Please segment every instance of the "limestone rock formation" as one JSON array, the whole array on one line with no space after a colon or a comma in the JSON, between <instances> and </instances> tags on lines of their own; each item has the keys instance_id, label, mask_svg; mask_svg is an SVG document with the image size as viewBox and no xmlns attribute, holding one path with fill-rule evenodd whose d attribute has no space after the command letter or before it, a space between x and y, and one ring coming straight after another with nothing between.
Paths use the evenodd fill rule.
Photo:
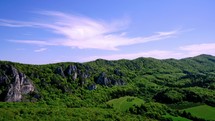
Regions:
<instances>
[{"instance_id":1,"label":"limestone rock formation","mask_svg":"<svg viewBox=\"0 0 215 121\"><path fill-rule=\"evenodd\" d=\"M62 67L58 67L55 71L55 73L56 73L62 76L63 77L65 77L64 71L63 71Z\"/></svg>"},{"instance_id":2,"label":"limestone rock formation","mask_svg":"<svg viewBox=\"0 0 215 121\"><path fill-rule=\"evenodd\" d=\"M89 85L88 88L90 90L95 90L97 88L96 84L91 84L93 85Z\"/></svg>"},{"instance_id":3,"label":"limestone rock formation","mask_svg":"<svg viewBox=\"0 0 215 121\"><path fill-rule=\"evenodd\" d=\"M98 84L107 86L111 84L111 80L109 80L106 76L105 72L102 72L99 76L96 82Z\"/></svg>"},{"instance_id":4,"label":"limestone rock formation","mask_svg":"<svg viewBox=\"0 0 215 121\"><path fill-rule=\"evenodd\" d=\"M5 74L4 76L1 76L0 79L0 84L2 84L7 83L5 82L9 79L8 78Z\"/></svg>"},{"instance_id":5,"label":"limestone rock formation","mask_svg":"<svg viewBox=\"0 0 215 121\"><path fill-rule=\"evenodd\" d=\"M65 75L72 76L73 81L74 80L77 79L78 74L77 71L77 67L74 65L69 65L66 70L65 73L67 74Z\"/></svg>"},{"instance_id":6,"label":"limestone rock formation","mask_svg":"<svg viewBox=\"0 0 215 121\"><path fill-rule=\"evenodd\" d=\"M123 80L119 79L116 79L108 77L107 76L103 71L99 76L97 80L96 81L97 84L108 86L117 85L124 85L125 84Z\"/></svg>"},{"instance_id":7,"label":"limestone rock formation","mask_svg":"<svg viewBox=\"0 0 215 121\"><path fill-rule=\"evenodd\" d=\"M123 76L122 72L118 69L115 69L114 71L114 75L115 74L119 76Z\"/></svg>"},{"instance_id":8,"label":"limestone rock formation","mask_svg":"<svg viewBox=\"0 0 215 121\"><path fill-rule=\"evenodd\" d=\"M5 101L10 102L16 102L21 101L22 97L23 94L27 94L34 91L35 89L31 81L32 80L30 80L25 76L27 75L25 75L17 70L17 69L12 66L11 65L10 71L11 71L14 78L12 79L10 84L8 88L8 91L6 96Z\"/></svg>"}]
</instances>

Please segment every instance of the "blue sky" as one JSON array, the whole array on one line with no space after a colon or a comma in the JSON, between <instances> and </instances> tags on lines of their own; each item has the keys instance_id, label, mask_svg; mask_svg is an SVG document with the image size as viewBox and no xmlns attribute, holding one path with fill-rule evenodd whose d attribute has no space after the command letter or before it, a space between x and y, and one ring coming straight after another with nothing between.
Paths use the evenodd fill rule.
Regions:
<instances>
[{"instance_id":1,"label":"blue sky","mask_svg":"<svg viewBox=\"0 0 215 121\"><path fill-rule=\"evenodd\" d=\"M77 62L84 62L94 60L100 58L111 60L124 59L134 59L140 57L151 57L160 59L173 58L177 59L195 56L201 54L206 54L215 55L215 6L215 0L18 0L0 0L0 60L4 60L32 64L43 64L68 61Z\"/></svg>"}]
</instances>

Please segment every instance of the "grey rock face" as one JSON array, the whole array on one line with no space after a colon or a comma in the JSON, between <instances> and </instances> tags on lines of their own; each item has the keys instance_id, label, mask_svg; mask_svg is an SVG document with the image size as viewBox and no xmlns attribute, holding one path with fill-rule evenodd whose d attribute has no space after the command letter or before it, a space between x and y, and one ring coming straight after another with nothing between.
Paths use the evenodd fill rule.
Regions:
<instances>
[{"instance_id":1,"label":"grey rock face","mask_svg":"<svg viewBox=\"0 0 215 121\"><path fill-rule=\"evenodd\" d=\"M77 79L78 74L77 71L77 67L74 65L69 65L66 70L66 74L69 76L73 76L72 77L73 80Z\"/></svg>"},{"instance_id":2,"label":"grey rock face","mask_svg":"<svg viewBox=\"0 0 215 121\"><path fill-rule=\"evenodd\" d=\"M55 72L63 77L65 77L62 67L58 67Z\"/></svg>"},{"instance_id":3,"label":"grey rock face","mask_svg":"<svg viewBox=\"0 0 215 121\"><path fill-rule=\"evenodd\" d=\"M112 80L111 84L112 83L114 85L125 85L125 82L122 80Z\"/></svg>"},{"instance_id":4,"label":"grey rock face","mask_svg":"<svg viewBox=\"0 0 215 121\"><path fill-rule=\"evenodd\" d=\"M107 86L118 85L124 85L125 84L123 80L119 79L121 80L117 80L112 78L108 78L104 72L102 72L98 78L96 82L98 84Z\"/></svg>"},{"instance_id":5,"label":"grey rock face","mask_svg":"<svg viewBox=\"0 0 215 121\"><path fill-rule=\"evenodd\" d=\"M77 67L74 65L69 65L66 70L67 75L71 75L75 72L77 72Z\"/></svg>"},{"instance_id":6,"label":"grey rock face","mask_svg":"<svg viewBox=\"0 0 215 121\"><path fill-rule=\"evenodd\" d=\"M11 71L13 75L14 76L18 75L18 73L17 69L12 66L11 67Z\"/></svg>"},{"instance_id":7,"label":"grey rock face","mask_svg":"<svg viewBox=\"0 0 215 121\"><path fill-rule=\"evenodd\" d=\"M118 69L115 69L114 71L114 75L115 74L119 76L123 76L122 72Z\"/></svg>"},{"instance_id":8,"label":"grey rock face","mask_svg":"<svg viewBox=\"0 0 215 121\"><path fill-rule=\"evenodd\" d=\"M95 90L97 88L96 84L93 84L87 87L89 88L87 89L91 90Z\"/></svg>"},{"instance_id":9,"label":"grey rock face","mask_svg":"<svg viewBox=\"0 0 215 121\"><path fill-rule=\"evenodd\" d=\"M105 72L102 72L99 76L96 82L98 84L107 86L111 84L111 80L109 80L106 76Z\"/></svg>"},{"instance_id":10,"label":"grey rock face","mask_svg":"<svg viewBox=\"0 0 215 121\"><path fill-rule=\"evenodd\" d=\"M76 80L78 75L77 72L74 72L74 73L72 77L73 80Z\"/></svg>"},{"instance_id":11,"label":"grey rock face","mask_svg":"<svg viewBox=\"0 0 215 121\"><path fill-rule=\"evenodd\" d=\"M27 94L34 91L34 87L31 81L22 73L18 72L16 68L12 67L11 66L11 71L14 77L14 79L12 80L10 85L6 96L5 101L10 102L16 102L21 101L22 97L23 94Z\"/></svg>"},{"instance_id":12,"label":"grey rock face","mask_svg":"<svg viewBox=\"0 0 215 121\"><path fill-rule=\"evenodd\" d=\"M79 70L78 69L78 74L79 82L78 80L79 85L83 87L86 83L87 85L87 78L91 77L90 76L88 72L83 72Z\"/></svg>"},{"instance_id":13,"label":"grey rock face","mask_svg":"<svg viewBox=\"0 0 215 121\"><path fill-rule=\"evenodd\" d=\"M4 75L5 76L1 76L0 79L0 84L6 83L6 82L8 79L8 77Z\"/></svg>"}]
</instances>

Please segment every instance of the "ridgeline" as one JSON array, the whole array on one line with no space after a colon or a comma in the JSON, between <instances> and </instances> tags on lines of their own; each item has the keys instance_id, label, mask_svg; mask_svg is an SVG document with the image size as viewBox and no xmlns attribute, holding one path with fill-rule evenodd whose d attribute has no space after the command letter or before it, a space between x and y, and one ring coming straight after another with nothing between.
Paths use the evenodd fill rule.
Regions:
<instances>
[{"instance_id":1,"label":"ridgeline","mask_svg":"<svg viewBox=\"0 0 215 121\"><path fill-rule=\"evenodd\" d=\"M215 57L210 55L199 55L199 56L177 60L171 59L160 60L151 58L139 58L132 60L125 60L109 61L101 59L92 62L80 63L67 62L43 65L30 65L4 61L0 61L0 120L88 120L162 120L166 121L177 120L194 120L196 121L215 120L215 116L200 116L193 113L190 109L198 106L210 108L209 112L205 112L203 108L201 113L210 113L215 111Z\"/></svg>"}]
</instances>

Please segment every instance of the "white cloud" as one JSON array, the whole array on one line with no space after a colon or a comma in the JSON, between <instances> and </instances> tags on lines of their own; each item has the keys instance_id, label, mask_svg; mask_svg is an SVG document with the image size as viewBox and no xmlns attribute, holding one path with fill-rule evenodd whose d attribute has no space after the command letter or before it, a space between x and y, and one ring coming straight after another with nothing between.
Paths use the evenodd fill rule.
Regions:
<instances>
[{"instance_id":1,"label":"white cloud","mask_svg":"<svg viewBox=\"0 0 215 121\"><path fill-rule=\"evenodd\" d=\"M39 49L33 51L35 52L42 52L47 50L47 48L41 48Z\"/></svg>"},{"instance_id":2,"label":"white cloud","mask_svg":"<svg viewBox=\"0 0 215 121\"><path fill-rule=\"evenodd\" d=\"M0 19L0 26L13 27L33 27L34 25L34 23L30 22L25 22L12 20Z\"/></svg>"},{"instance_id":3,"label":"white cloud","mask_svg":"<svg viewBox=\"0 0 215 121\"><path fill-rule=\"evenodd\" d=\"M215 50L215 43L205 43L203 44L197 44L189 45L181 47L180 48L181 50L192 51L203 51L207 50L205 51L210 50Z\"/></svg>"},{"instance_id":4,"label":"white cloud","mask_svg":"<svg viewBox=\"0 0 215 121\"><path fill-rule=\"evenodd\" d=\"M100 56L93 56L81 59L83 60L81 61L87 62L85 61L90 61L95 60L99 58L109 60L127 59L135 59L139 57L150 57L158 59L167 59L171 58L180 59L188 57L193 57L198 55L203 54L215 55L215 43L203 43L205 44L200 44L188 45L180 47L177 49L173 51L159 50L154 50L142 52L125 54L116 54Z\"/></svg>"},{"instance_id":5,"label":"white cloud","mask_svg":"<svg viewBox=\"0 0 215 121\"><path fill-rule=\"evenodd\" d=\"M180 50L185 51L187 52L185 53L191 56L195 56L201 54L208 54L215 55L215 43L204 43L202 44L196 44L184 46L180 47Z\"/></svg>"},{"instance_id":6,"label":"white cloud","mask_svg":"<svg viewBox=\"0 0 215 121\"><path fill-rule=\"evenodd\" d=\"M160 40L173 37L180 31L176 30L165 32L158 32L153 35L146 37L130 37L126 36L126 32L122 30L124 30L127 26L130 20L127 18L120 20L116 20L108 22L106 21L89 18L88 17L71 15L60 12L54 11L41 11L37 13L44 15L50 19L49 23L35 22L30 22L16 21L10 20L0 19L0 26L17 27L35 27L49 30L54 33L59 34L64 36L64 38L44 40L11 40L14 42L20 43L40 45L59 46L63 46L76 47L82 49L93 49L114 50L118 50L120 46L126 46L134 44L145 43L147 42Z\"/></svg>"},{"instance_id":7,"label":"white cloud","mask_svg":"<svg viewBox=\"0 0 215 121\"><path fill-rule=\"evenodd\" d=\"M9 41L17 43L31 44L40 45L58 45L51 42L50 43L47 41L33 40L9 40Z\"/></svg>"}]
</instances>

